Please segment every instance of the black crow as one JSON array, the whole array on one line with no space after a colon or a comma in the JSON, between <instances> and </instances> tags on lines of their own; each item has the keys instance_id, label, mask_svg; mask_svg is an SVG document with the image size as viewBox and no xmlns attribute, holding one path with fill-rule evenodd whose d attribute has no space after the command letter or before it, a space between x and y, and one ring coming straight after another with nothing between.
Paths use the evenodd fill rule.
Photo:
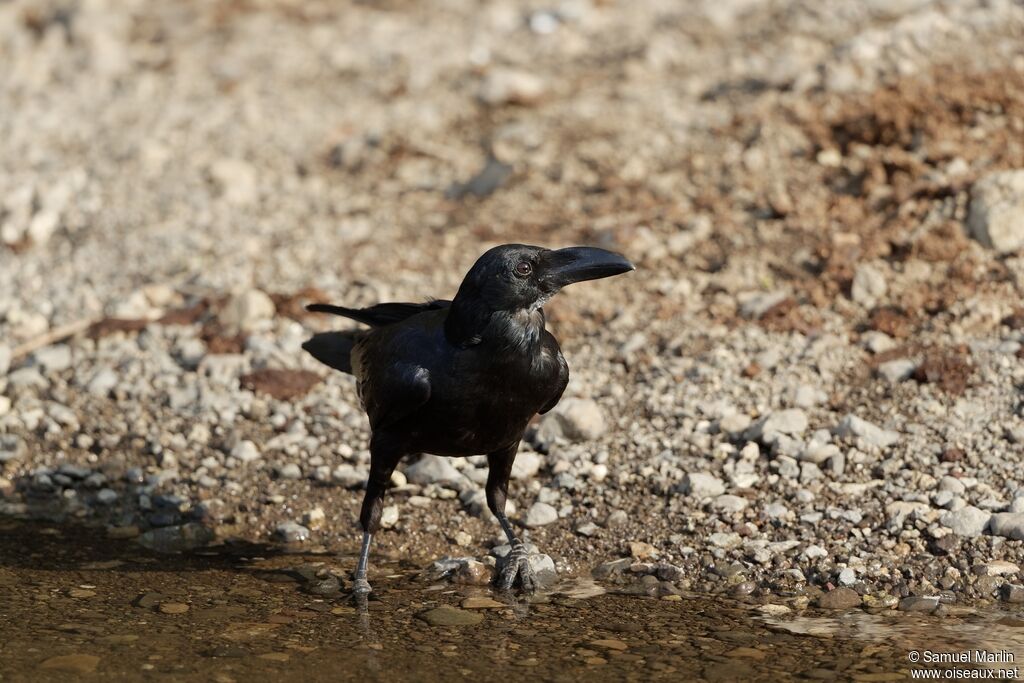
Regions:
<instances>
[{"instance_id":1,"label":"black crow","mask_svg":"<svg viewBox=\"0 0 1024 683\"><path fill-rule=\"evenodd\" d=\"M457 457L487 454L489 469L486 492L487 504L506 534L512 549L498 584L510 590L518 578L523 590L532 591L535 585L526 552L504 512L510 474L519 444L533 415L551 410L558 402L568 382L569 371L556 340L546 329L542 306L563 287L571 283L607 277L633 270L634 266L621 255L593 247L574 247L555 250L509 243L484 252L465 277L454 299L414 303L385 303L358 310L325 304L311 304L307 310L344 316L371 326L370 330L318 333L302 347L323 363L356 376L358 394L369 418L371 465L360 517L364 535L355 577L354 594L364 596L371 591L366 575L371 538L379 527L385 490L396 466L405 455L420 453Z\"/></svg>"}]
</instances>

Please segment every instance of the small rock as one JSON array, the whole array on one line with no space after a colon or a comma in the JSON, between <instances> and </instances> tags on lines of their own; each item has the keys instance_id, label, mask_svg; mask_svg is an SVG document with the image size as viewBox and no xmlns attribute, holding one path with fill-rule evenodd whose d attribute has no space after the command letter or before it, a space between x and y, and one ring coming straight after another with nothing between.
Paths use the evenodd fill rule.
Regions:
<instances>
[{"instance_id":1,"label":"small rock","mask_svg":"<svg viewBox=\"0 0 1024 683\"><path fill-rule=\"evenodd\" d=\"M936 597L912 596L901 599L898 606L899 611L916 612L925 612L930 613L936 610L939 606L939 599Z\"/></svg>"},{"instance_id":2,"label":"small rock","mask_svg":"<svg viewBox=\"0 0 1024 683\"><path fill-rule=\"evenodd\" d=\"M880 364L877 368L878 375L891 383L898 383L909 379L917 368L917 364L913 361L908 359L896 359Z\"/></svg>"},{"instance_id":3,"label":"small rock","mask_svg":"<svg viewBox=\"0 0 1024 683\"><path fill-rule=\"evenodd\" d=\"M307 541L310 537L310 530L307 528L295 522L286 522L277 526L275 530L275 538L286 543L294 543Z\"/></svg>"},{"instance_id":4,"label":"small rock","mask_svg":"<svg viewBox=\"0 0 1024 683\"><path fill-rule=\"evenodd\" d=\"M39 668L49 670L64 671L77 674L89 674L94 672L101 660L99 656L84 654L69 654L48 658L39 664Z\"/></svg>"},{"instance_id":5,"label":"small rock","mask_svg":"<svg viewBox=\"0 0 1024 683\"><path fill-rule=\"evenodd\" d=\"M525 105L534 105L545 95L546 87L543 79L535 75L522 71L506 69L495 69L486 76L479 91L479 97L485 103L492 106L497 106L510 104Z\"/></svg>"},{"instance_id":6,"label":"small rock","mask_svg":"<svg viewBox=\"0 0 1024 683\"><path fill-rule=\"evenodd\" d=\"M222 197L229 203L239 206L249 204L258 199L258 190L256 169L249 163L241 159L223 158L214 162L210 167L209 171L212 179L218 187Z\"/></svg>"},{"instance_id":7,"label":"small rock","mask_svg":"<svg viewBox=\"0 0 1024 683\"><path fill-rule=\"evenodd\" d=\"M628 514L622 510L614 510L609 515L605 522L605 526L610 529L623 526L629 522Z\"/></svg>"},{"instance_id":8,"label":"small rock","mask_svg":"<svg viewBox=\"0 0 1024 683\"><path fill-rule=\"evenodd\" d=\"M251 289L234 296L220 313L219 320L226 329L233 332L241 332L253 330L263 322L274 317L276 308L271 298L263 292L257 289Z\"/></svg>"},{"instance_id":9,"label":"small rock","mask_svg":"<svg viewBox=\"0 0 1024 683\"><path fill-rule=\"evenodd\" d=\"M657 558L659 554L656 548L652 545L648 543L640 541L629 542L628 545L630 555L637 560L645 560L655 558Z\"/></svg>"},{"instance_id":10,"label":"small rock","mask_svg":"<svg viewBox=\"0 0 1024 683\"><path fill-rule=\"evenodd\" d=\"M0 343L0 376L5 375L9 370L12 358L11 348L4 344Z\"/></svg>"},{"instance_id":11,"label":"small rock","mask_svg":"<svg viewBox=\"0 0 1024 683\"><path fill-rule=\"evenodd\" d=\"M575 532L580 535L586 537L594 537L599 531L599 527L593 522L584 522L576 527Z\"/></svg>"},{"instance_id":12,"label":"small rock","mask_svg":"<svg viewBox=\"0 0 1024 683\"><path fill-rule=\"evenodd\" d=\"M397 525L399 518L399 510L397 505L390 505L383 508L381 515L380 524L383 528L390 529Z\"/></svg>"},{"instance_id":13,"label":"small rock","mask_svg":"<svg viewBox=\"0 0 1024 683\"><path fill-rule=\"evenodd\" d=\"M108 488L104 488L97 492L96 497L98 502L104 505L110 505L114 503L118 500L119 496L117 492Z\"/></svg>"},{"instance_id":14,"label":"small rock","mask_svg":"<svg viewBox=\"0 0 1024 683\"><path fill-rule=\"evenodd\" d=\"M747 499L739 496L725 494L716 497L712 500L711 507L717 511L728 514L735 514L741 512L747 507L748 503Z\"/></svg>"},{"instance_id":15,"label":"small rock","mask_svg":"<svg viewBox=\"0 0 1024 683\"><path fill-rule=\"evenodd\" d=\"M23 440L18 436L11 434L0 434L0 465L23 458L27 450Z\"/></svg>"},{"instance_id":16,"label":"small rock","mask_svg":"<svg viewBox=\"0 0 1024 683\"><path fill-rule=\"evenodd\" d=\"M247 440L241 440L231 450L230 455L243 463L248 463L256 460L261 457L260 451L254 442Z\"/></svg>"},{"instance_id":17,"label":"small rock","mask_svg":"<svg viewBox=\"0 0 1024 683\"><path fill-rule=\"evenodd\" d=\"M483 621L484 617L480 612L468 611L448 606L442 606L419 613L415 616L432 626L463 626L476 625Z\"/></svg>"},{"instance_id":18,"label":"small rock","mask_svg":"<svg viewBox=\"0 0 1024 683\"><path fill-rule=\"evenodd\" d=\"M33 363L41 367L44 373L56 373L61 372L71 367L72 363L72 355L70 347L65 344L58 344L39 349L33 353L32 358Z\"/></svg>"},{"instance_id":19,"label":"small rock","mask_svg":"<svg viewBox=\"0 0 1024 683\"><path fill-rule=\"evenodd\" d=\"M119 381L119 376L114 370L107 368L102 368L96 371L86 385L86 391L93 396L102 397L109 395L112 390L116 387Z\"/></svg>"},{"instance_id":20,"label":"small rock","mask_svg":"<svg viewBox=\"0 0 1024 683\"><path fill-rule=\"evenodd\" d=\"M542 460L540 455L530 450L523 450L518 453L513 464L511 475L513 479L528 479L536 475L540 468Z\"/></svg>"},{"instance_id":21,"label":"small rock","mask_svg":"<svg viewBox=\"0 0 1024 683\"><path fill-rule=\"evenodd\" d=\"M681 485L681 491L685 494L690 495L699 499L716 497L725 493L725 486L723 481L709 473L701 472L686 474Z\"/></svg>"},{"instance_id":22,"label":"small rock","mask_svg":"<svg viewBox=\"0 0 1024 683\"><path fill-rule=\"evenodd\" d=\"M189 611L189 605L184 603L166 602L161 602L158 607L158 611L161 613L171 615L183 614Z\"/></svg>"},{"instance_id":23,"label":"small rock","mask_svg":"<svg viewBox=\"0 0 1024 683\"><path fill-rule=\"evenodd\" d=\"M1005 602L1012 604L1024 604L1024 586L1013 584L1005 584L1001 589L1001 599Z\"/></svg>"},{"instance_id":24,"label":"small rock","mask_svg":"<svg viewBox=\"0 0 1024 683\"><path fill-rule=\"evenodd\" d=\"M550 505L540 502L536 502L531 506L527 512L524 524L529 528L534 528L550 524L558 520L558 514L556 509Z\"/></svg>"},{"instance_id":25,"label":"small rock","mask_svg":"<svg viewBox=\"0 0 1024 683\"><path fill-rule=\"evenodd\" d=\"M551 413L559 420L564 435L572 441L589 441L594 440L602 436L607 428L603 412L599 405L591 399L569 398L562 400Z\"/></svg>"},{"instance_id":26,"label":"small rock","mask_svg":"<svg viewBox=\"0 0 1024 683\"><path fill-rule=\"evenodd\" d=\"M885 448L894 444L899 441L900 435L895 432L883 429L852 414L847 414L833 431L839 437L856 437L868 445Z\"/></svg>"},{"instance_id":27,"label":"small rock","mask_svg":"<svg viewBox=\"0 0 1024 683\"><path fill-rule=\"evenodd\" d=\"M773 412L760 419L749 428L745 435L747 439L767 444L774 444L780 434L799 436L805 432L808 426L808 419L805 412L797 407Z\"/></svg>"},{"instance_id":28,"label":"small rock","mask_svg":"<svg viewBox=\"0 0 1024 683\"><path fill-rule=\"evenodd\" d=\"M987 563L976 565L972 569L974 574L980 576L1002 576L1010 574L1015 574L1020 572L1020 567L1014 563L1002 560L995 560Z\"/></svg>"},{"instance_id":29,"label":"small rock","mask_svg":"<svg viewBox=\"0 0 1024 683\"><path fill-rule=\"evenodd\" d=\"M855 571L851 568L847 567L840 572L837 580L841 586L851 586L856 583L857 579Z\"/></svg>"},{"instance_id":30,"label":"small rock","mask_svg":"<svg viewBox=\"0 0 1024 683\"><path fill-rule=\"evenodd\" d=\"M884 274L877 267L866 263L858 266L854 274L851 290L853 300L867 308L872 308L887 294L887 283Z\"/></svg>"},{"instance_id":31,"label":"small rock","mask_svg":"<svg viewBox=\"0 0 1024 683\"><path fill-rule=\"evenodd\" d=\"M1024 247L1024 170L1007 170L988 174L974 184L971 193L970 207L967 219L967 227L972 236L984 246L1005 254L1014 252Z\"/></svg>"},{"instance_id":32,"label":"small rock","mask_svg":"<svg viewBox=\"0 0 1024 683\"><path fill-rule=\"evenodd\" d=\"M300 467L294 463L287 463L278 470L278 478L286 480L296 480L301 478L302 474Z\"/></svg>"},{"instance_id":33,"label":"small rock","mask_svg":"<svg viewBox=\"0 0 1024 683\"><path fill-rule=\"evenodd\" d=\"M505 608L509 606L492 598L486 597L466 597L461 604L462 608L467 609L498 609Z\"/></svg>"},{"instance_id":34,"label":"small rock","mask_svg":"<svg viewBox=\"0 0 1024 683\"><path fill-rule=\"evenodd\" d=\"M199 523L191 522L180 526L169 526L148 531L138 536L138 541L141 545L157 552L168 553L174 553L192 550L207 545L214 539L215 535L213 531Z\"/></svg>"},{"instance_id":35,"label":"small rock","mask_svg":"<svg viewBox=\"0 0 1024 683\"><path fill-rule=\"evenodd\" d=\"M861 606L861 596L855 591L849 588L843 587L839 587L821 595L817 600L818 608L838 610L855 608Z\"/></svg>"},{"instance_id":36,"label":"small rock","mask_svg":"<svg viewBox=\"0 0 1024 683\"><path fill-rule=\"evenodd\" d=\"M313 530L320 529L324 524L326 519L324 510L320 507L316 507L303 514L303 525L309 529Z\"/></svg>"},{"instance_id":37,"label":"small rock","mask_svg":"<svg viewBox=\"0 0 1024 683\"><path fill-rule=\"evenodd\" d=\"M1024 540L1024 513L999 513L991 516L991 531L993 535L1000 536L1016 540Z\"/></svg>"},{"instance_id":38,"label":"small rock","mask_svg":"<svg viewBox=\"0 0 1024 683\"><path fill-rule=\"evenodd\" d=\"M963 537L976 537L981 536L993 518L993 514L973 506L967 506L957 510L948 512L942 515L940 519L941 524L950 528L955 535Z\"/></svg>"},{"instance_id":39,"label":"small rock","mask_svg":"<svg viewBox=\"0 0 1024 683\"><path fill-rule=\"evenodd\" d=\"M462 480L463 476L451 463L449 459L433 455L423 455L420 460L407 467L404 472L409 482L420 485L425 485L434 483L441 484L450 484Z\"/></svg>"}]
</instances>

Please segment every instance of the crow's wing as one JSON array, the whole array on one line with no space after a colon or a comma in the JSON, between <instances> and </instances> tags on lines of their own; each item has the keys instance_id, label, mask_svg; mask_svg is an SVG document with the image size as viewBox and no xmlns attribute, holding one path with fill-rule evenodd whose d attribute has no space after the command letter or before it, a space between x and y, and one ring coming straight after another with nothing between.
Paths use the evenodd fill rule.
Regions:
<instances>
[{"instance_id":1,"label":"crow's wing","mask_svg":"<svg viewBox=\"0 0 1024 683\"><path fill-rule=\"evenodd\" d=\"M329 313L349 318L374 327L380 327L396 323L423 312L442 309L450 307L452 301L444 300L433 300L423 303L410 303L398 302L378 304L367 308L355 309L327 304L311 304L306 307L309 312Z\"/></svg>"},{"instance_id":2,"label":"crow's wing","mask_svg":"<svg viewBox=\"0 0 1024 683\"><path fill-rule=\"evenodd\" d=\"M539 414L545 414L555 407L560 400L567 386L569 379L569 369L567 363L561 353L557 351L557 359L559 366L559 374L555 386L555 390L552 396L544 406L539 410Z\"/></svg>"},{"instance_id":3,"label":"crow's wing","mask_svg":"<svg viewBox=\"0 0 1024 683\"><path fill-rule=\"evenodd\" d=\"M397 363L388 367L385 371L370 378L360 378L358 388L361 399L370 421L371 429L376 430L390 426L409 416L429 400L431 392L429 371L422 367L411 363Z\"/></svg>"}]
</instances>

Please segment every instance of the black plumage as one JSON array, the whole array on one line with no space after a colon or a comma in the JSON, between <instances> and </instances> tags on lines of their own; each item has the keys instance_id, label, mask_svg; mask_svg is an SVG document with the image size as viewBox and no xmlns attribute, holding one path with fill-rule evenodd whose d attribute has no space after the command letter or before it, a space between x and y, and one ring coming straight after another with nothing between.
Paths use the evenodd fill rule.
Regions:
<instances>
[{"instance_id":1,"label":"black plumage","mask_svg":"<svg viewBox=\"0 0 1024 683\"><path fill-rule=\"evenodd\" d=\"M356 593L369 593L366 570L370 539L379 526L385 489L397 464L406 454L425 453L456 457L487 454L490 469L486 489L488 505L501 524L513 549L501 578L503 588L511 588L518 576L523 589L532 590L533 582L524 548L504 514L509 476L520 441L531 418L556 406L569 380L568 367L555 339L546 329L542 305L562 287L575 282L606 277L634 269L621 255L588 246L551 250L533 246L509 244L488 250L470 269L453 301L434 300L423 303L382 303L362 310L315 303L308 310L341 315L371 326L369 330L317 333L303 347L321 362L356 377L358 393L371 425L371 468L360 519L365 534L356 576Z\"/></svg>"}]
</instances>

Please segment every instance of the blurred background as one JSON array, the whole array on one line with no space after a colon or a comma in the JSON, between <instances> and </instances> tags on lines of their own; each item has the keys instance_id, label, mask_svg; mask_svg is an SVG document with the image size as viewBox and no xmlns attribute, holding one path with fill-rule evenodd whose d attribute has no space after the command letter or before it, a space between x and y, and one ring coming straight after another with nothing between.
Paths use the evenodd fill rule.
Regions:
<instances>
[{"instance_id":1,"label":"blurred background","mask_svg":"<svg viewBox=\"0 0 1024 683\"><path fill-rule=\"evenodd\" d=\"M1024 238L1024 4L1007 0L827 0L320 2L312 0L82 1L6 0L0 11L0 512L92 521L116 534L174 547L208 532L353 547L367 432L349 377L327 373L298 351L302 339L337 322L304 315L301 305L315 299L350 305L451 296L476 257L494 243L594 244L620 250L639 264L636 274L565 292L546 309L573 371L568 407L537 425L522 453L513 498L535 541L569 571L619 557L686 568L661 579L694 588L843 585L896 598L939 589L992 597L1009 578L980 586L970 567L997 559L1020 561L1024 519L993 516L1021 513ZM436 557L455 545L480 554L497 532L481 503L482 463L460 461L396 478L385 551Z\"/></svg>"}]
</instances>

